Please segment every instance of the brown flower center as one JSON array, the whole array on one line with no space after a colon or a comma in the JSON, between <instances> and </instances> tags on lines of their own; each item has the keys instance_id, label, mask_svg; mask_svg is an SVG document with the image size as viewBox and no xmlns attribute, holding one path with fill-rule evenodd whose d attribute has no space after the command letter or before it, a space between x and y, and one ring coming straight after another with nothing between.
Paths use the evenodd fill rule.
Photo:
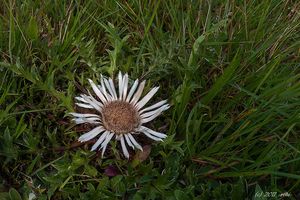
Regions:
<instances>
[{"instance_id":1,"label":"brown flower center","mask_svg":"<svg viewBox=\"0 0 300 200\"><path fill-rule=\"evenodd\" d=\"M104 127L108 130L115 133L116 134L121 134L128 133L134 131L134 129L138 127L140 120L139 115L137 111L132 105L127 102L119 101L112 101L103 107L102 114L102 118Z\"/></svg>"}]
</instances>

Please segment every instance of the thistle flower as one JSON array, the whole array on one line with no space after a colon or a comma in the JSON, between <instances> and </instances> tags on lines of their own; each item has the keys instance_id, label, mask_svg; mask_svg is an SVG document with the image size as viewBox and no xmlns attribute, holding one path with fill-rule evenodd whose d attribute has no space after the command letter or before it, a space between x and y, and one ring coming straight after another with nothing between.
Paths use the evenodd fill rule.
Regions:
<instances>
[{"instance_id":1,"label":"thistle flower","mask_svg":"<svg viewBox=\"0 0 300 200\"><path fill-rule=\"evenodd\" d=\"M74 117L73 121L77 124L81 124L86 123L96 125L92 130L80 136L78 140L81 142L85 142L90 140L99 136L98 139L92 147L91 150L102 150L102 156L103 156L109 142L114 138L119 141L120 141L123 153L126 158L129 158L129 154L127 149L126 144L133 149L136 148L143 151L142 147L136 140L134 136L138 137L140 133L156 141L161 141L168 136L162 133L157 132L143 125L158 117L163 112L170 107L166 100L161 101L155 104L145 108L144 107L147 103L154 95L158 91L159 87L152 88L145 96L141 98L142 93L145 85L145 81L139 83L139 79L135 80L129 91L128 82L128 74L123 75L119 71L118 78L118 95L113 82L112 78L106 79L101 75L100 85L96 85L93 81L89 79L90 84L97 97L97 99L92 96L88 91L89 95L83 94L74 98L79 102L75 104L80 107L90 109L96 111L97 114L92 113L88 114L84 113L69 113Z\"/></svg>"}]
</instances>

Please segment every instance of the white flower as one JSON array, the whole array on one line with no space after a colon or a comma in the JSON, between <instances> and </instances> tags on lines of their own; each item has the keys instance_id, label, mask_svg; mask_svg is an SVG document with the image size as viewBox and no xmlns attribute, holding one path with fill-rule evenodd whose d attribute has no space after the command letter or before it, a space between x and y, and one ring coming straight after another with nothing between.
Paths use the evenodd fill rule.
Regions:
<instances>
[{"instance_id":1,"label":"white flower","mask_svg":"<svg viewBox=\"0 0 300 200\"><path fill-rule=\"evenodd\" d=\"M118 86L119 92L116 91L113 80L111 78L107 79L101 75L101 85L96 85L92 80L88 79L98 99L94 98L89 91L89 95L82 94L74 99L79 100L76 105L83 108L94 110L94 112L90 114L76 113L70 113L74 118L75 123L78 124L87 123L96 125L96 127L90 131L80 136L78 140L81 142L86 142L100 135L98 139L91 149L93 151L98 149L102 151L102 157L108 144L113 137L121 143L122 150L125 157L129 159L129 155L126 144L133 149L136 148L143 151L142 147L136 140L133 135L137 136L141 133L156 141L161 141L168 136L162 133L157 132L148 128L143 125L151 121L158 116L164 111L168 109L169 105L166 100L161 101L151 106L144 108L146 104L158 90L159 86L152 89L142 98L141 97L145 85L145 81L139 83L138 79L135 80L129 91L128 82L128 74L123 75L119 71L118 78Z\"/></svg>"}]
</instances>

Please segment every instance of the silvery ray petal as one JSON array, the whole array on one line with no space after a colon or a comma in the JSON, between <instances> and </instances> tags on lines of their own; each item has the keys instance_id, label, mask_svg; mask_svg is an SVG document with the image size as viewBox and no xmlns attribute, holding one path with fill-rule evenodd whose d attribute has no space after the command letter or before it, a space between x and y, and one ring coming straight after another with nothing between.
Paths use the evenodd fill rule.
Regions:
<instances>
[{"instance_id":1,"label":"silvery ray petal","mask_svg":"<svg viewBox=\"0 0 300 200\"><path fill-rule=\"evenodd\" d=\"M101 108L102 108L103 104L94 98L91 94L89 90L88 89L89 96L86 96L87 99L85 100L92 102L97 105Z\"/></svg>"},{"instance_id":2,"label":"silvery ray petal","mask_svg":"<svg viewBox=\"0 0 300 200\"><path fill-rule=\"evenodd\" d=\"M86 103L89 103L82 97L75 97L76 100Z\"/></svg>"},{"instance_id":3,"label":"silvery ray petal","mask_svg":"<svg viewBox=\"0 0 300 200\"><path fill-rule=\"evenodd\" d=\"M133 149L134 149L134 146L130 140L127 134L124 134L125 139L129 146Z\"/></svg>"},{"instance_id":4,"label":"silvery ray petal","mask_svg":"<svg viewBox=\"0 0 300 200\"><path fill-rule=\"evenodd\" d=\"M124 156L127 158L129 158L129 154L127 148L125 144L123 134L121 137L121 145L123 152Z\"/></svg>"},{"instance_id":5,"label":"silvery ray petal","mask_svg":"<svg viewBox=\"0 0 300 200\"><path fill-rule=\"evenodd\" d=\"M143 151L143 149L137 142L131 134L129 132L128 136L133 145L140 150Z\"/></svg>"},{"instance_id":6,"label":"silvery ray petal","mask_svg":"<svg viewBox=\"0 0 300 200\"><path fill-rule=\"evenodd\" d=\"M102 157L103 157L107 147L107 143L105 146L100 148L101 149L102 148L101 158Z\"/></svg>"},{"instance_id":7,"label":"silvery ray petal","mask_svg":"<svg viewBox=\"0 0 300 200\"><path fill-rule=\"evenodd\" d=\"M92 106L96 109L99 109L100 110L103 105L104 104L102 104L93 97L92 96L89 91L87 92L91 95L90 96L83 94L80 95L86 103L91 105Z\"/></svg>"},{"instance_id":8,"label":"silvery ray petal","mask_svg":"<svg viewBox=\"0 0 300 200\"><path fill-rule=\"evenodd\" d=\"M87 102L89 102L86 100L89 100L88 95L84 94L80 94L81 97Z\"/></svg>"},{"instance_id":9,"label":"silvery ray petal","mask_svg":"<svg viewBox=\"0 0 300 200\"><path fill-rule=\"evenodd\" d=\"M117 100L117 97L115 96L113 91L107 79L104 79L104 81L105 85L109 92L112 98L112 100Z\"/></svg>"},{"instance_id":10,"label":"silvery ray petal","mask_svg":"<svg viewBox=\"0 0 300 200\"><path fill-rule=\"evenodd\" d=\"M130 103L133 105L137 104L136 103L140 98L143 91L145 85L145 81L143 81L139 86L138 90L137 91L134 95Z\"/></svg>"},{"instance_id":11,"label":"silvery ray petal","mask_svg":"<svg viewBox=\"0 0 300 200\"><path fill-rule=\"evenodd\" d=\"M102 149L102 154L101 154L103 158L103 156L107 147L109 141L110 141L114 134L112 133L106 137L106 139L101 145L100 149Z\"/></svg>"},{"instance_id":12,"label":"silvery ray petal","mask_svg":"<svg viewBox=\"0 0 300 200\"><path fill-rule=\"evenodd\" d=\"M71 120L73 121L77 124L87 123L94 124L99 124L102 122L94 121L89 121L85 118L76 118Z\"/></svg>"},{"instance_id":13,"label":"silvery ray petal","mask_svg":"<svg viewBox=\"0 0 300 200\"><path fill-rule=\"evenodd\" d=\"M101 110L101 108L102 106L97 103L87 96L85 99L93 108L97 110Z\"/></svg>"},{"instance_id":14,"label":"silvery ray petal","mask_svg":"<svg viewBox=\"0 0 300 200\"><path fill-rule=\"evenodd\" d=\"M101 145L100 149L107 145L111 139L113 137L114 133L110 133L106 138L105 140Z\"/></svg>"},{"instance_id":15,"label":"silvery ray petal","mask_svg":"<svg viewBox=\"0 0 300 200\"><path fill-rule=\"evenodd\" d=\"M121 99L126 100L128 87L128 75L127 72L124 76L123 81L123 98Z\"/></svg>"},{"instance_id":16,"label":"silvery ray petal","mask_svg":"<svg viewBox=\"0 0 300 200\"><path fill-rule=\"evenodd\" d=\"M73 119L71 120L75 122L75 124L79 124L86 123L86 121L81 118L75 118L77 119Z\"/></svg>"},{"instance_id":17,"label":"silvery ray petal","mask_svg":"<svg viewBox=\"0 0 300 200\"><path fill-rule=\"evenodd\" d=\"M102 126L98 126L100 127L97 127L86 133L80 136L78 140L81 142L85 142L92 139L105 130Z\"/></svg>"},{"instance_id":18,"label":"silvery ray petal","mask_svg":"<svg viewBox=\"0 0 300 200\"><path fill-rule=\"evenodd\" d=\"M94 98L94 97L89 90L87 90L88 94L89 95L82 94L81 96L87 100L93 101L95 103L100 106L101 106L104 104L102 103ZM94 85L98 88L96 89L99 89L96 85ZM102 92L101 94L103 95Z\"/></svg>"},{"instance_id":19,"label":"silvery ray petal","mask_svg":"<svg viewBox=\"0 0 300 200\"><path fill-rule=\"evenodd\" d=\"M93 109L94 107L90 105L81 103L75 103L76 105L80 107L85 108Z\"/></svg>"},{"instance_id":20,"label":"silvery ray petal","mask_svg":"<svg viewBox=\"0 0 300 200\"><path fill-rule=\"evenodd\" d=\"M126 102L129 102L136 89L138 85L138 79L136 79L130 90L130 91L126 99Z\"/></svg>"},{"instance_id":21,"label":"silvery ray petal","mask_svg":"<svg viewBox=\"0 0 300 200\"><path fill-rule=\"evenodd\" d=\"M123 90L123 77L121 71L119 71L118 78L119 92L119 100L123 99L122 98Z\"/></svg>"},{"instance_id":22,"label":"silvery ray petal","mask_svg":"<svg viewBox=\"0 0 300 200\"><path fill-rule=\"evenodd\" d=\"M99 117L95 117L85 118L79 118L81 117L75 119L81 119L86 121L87 122L98 122L99 121L100 122L101 121Z\"/></svg>"},{"instance_id":23,"label":"silvery ray petal","mask_svg":"<svg viewBox=\"0 0 300 200\"><path fill-rule=\"evenodd\" d=\"M146 112L140 115L141 118L143 119L151 116L159 112L161 112L162 109L163 111L168 107L170 106L167 104L162 106L161 107L156 109L152 111Z\"/></svg>"},{"instance_id":24,"label":"silvery ray petal","mask_svg":"<svg viewBox=\"0 0 300 200\"><path fill-rule=\"evenodd\" d=\"M116 99L117 99L117 95L113 81L110 77L109 79L109 83L114 94Z\"/></svg>"},{"instance_id":25,"label":"silvery ray petal","mask_svg":"<svg viewBox=\"0 0 300 200\"><path fill-rule=\"evenodd\" d=\"M91 151L93 151L97 149L98 147L104 140L110 132L109 131L105 131L99 138L96 143L92 146Z\"/></svg>"},{"instance_id":26,"label":"silvery ray petal","mask_svg":"<svg viewBox=\"0 0 300 200\"><path fill-rule=\"evenodd\" d=\"M119 141L121 137L121 135L117 135L116 133L115 139Z\"/></svg>"},{"instance_id":27,"label":"silvery ray petal","mask_svg":"<svg viewBox=\"0 0 300 200\"><path fill-rule=\"evenodd\" d=\"M91 79L88 79L88 82L89 80L91 87L92 85L92 88L95 93L100 99L104 104L106 101L107 101L99 89Z\"/></svg>"},{"instance_id":28,"label":"silvery ray petal","mask_svg":"<svg viewBox=\"0 0 300 200\"><path fill-rule=\"evenodd\" d=\"M156 88L151 89L149 93L142 98L136 105L136 106L138 110L142 108L153 96L157 91L158 91L159 87L154 87Z\"/></svg>"},{"instance_id":29,"label":"silvery ray petal","mask_svg":"<svg viewBox=\"0 0 300 200\"><path fill-rule=\"evenodd\" d=\"M154 136L160 138L165 138L168 136L166 134L160 133L148 128L144 126L141 126L139 130L140 132L144 132L145 131Z\"/></svg>"},{"instance_id":30,"label":"silvery ray petal","mask_svg":"<svg viewBox=\"0 0 300 200\"><path fill-rule=\"evenodd\" d=\"M160 138L158 138L152 135L145 131L142 132L148 137L156 141L164 141Z\"/></svg>"},{"instance_id":31,"label":"silvery ray petal","mask_svg":"<svg viewBox=\"0 0 300 200\"><path fill-rule=\"evenodd\" d=\"M107 92L104 86L103 88L102 85L98 85L98 87L99 89L107 100L108 102L112 100L112 98Z\"/></svg>"},{"instance_id":32,"label":"silvery ray petal","mask_svg":"<svg viewBox=\"0 0 300 200\"><path fill-rule=\"evenodd\" d=\"M168 106L163 109L162 108L158 110L160 111L156 113L150 117L142 119L141 122L143 124L153 120L154 119L162 113L163 111L168 109L170 107Z\"/></svg>"},{"instance_id":33,"label":"silvery ray petal","mask_svg":"<svg viewBox=\"0 0 300 200\"><path fill-rule=\"evenodd\" d=\"M106 96L107 100L110 101L112 100L112 96L109 94L108 93L105 86L104 82L104 78L101 74L101 86L104 96Z\"/></svg>"},{"instance_id":34,"label":"silvery ray petal","mask_svg":"<svg viewBox=\"0 0 300 200\"><path fill-rule=\"evenodd\" d=\"M94 114L86 114L78 113L70 112L69 114L75 117L85 117L83 118L90 117L100 117L98 115Z\"/></svg>"},{"instance_id":35,"label":"silvery ray petal","mask_svg":"<svg viewBox=\"0 0 300 200\"><path fill-rule=\"evenodd\" d=\"M167 103L167 100L163 100L151 106L145 108L139 111L140 114L146 111L152 110L161 106L166 103Z\"/></svg>"}]
</instances>

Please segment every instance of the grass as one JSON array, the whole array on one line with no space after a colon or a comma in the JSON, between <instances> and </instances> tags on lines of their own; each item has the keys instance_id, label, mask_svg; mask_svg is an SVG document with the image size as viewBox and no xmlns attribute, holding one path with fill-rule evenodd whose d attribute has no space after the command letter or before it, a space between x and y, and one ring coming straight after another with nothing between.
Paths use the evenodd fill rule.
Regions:
<instances>
[{"instance_id":1,"label":"grass","mask_svg":"<svg viewBox=\"0 0 300 200\"><path fill-rule=\"evenodd\" d=\"M300 4L295 1L272 0L260 1L185 1L181 0L147 1L109 1L62 1L4 0L0 12L0 199L27 199L30 193L34 192L38 199L241 199L280 199L284 194L291 195L287 199L298 199L300 194L300 139L299 134L300 88L299 75L300 51ZM77 130L66 114L74 109L74 97L89 87L87 78L98 80L101 74L114 77L119 70L129 73L132 79L141 77L148 80L147 90L154 85L162 86L156 100L167 98L173 107L152 124L155 129L166 132L169 136L164 143L154 144L148 150L149 156L136 154L132 160L124 160L114 144L105 158L101 159L97 153L89 151L89 145L76 146L76 140L84 130ZM107 170L118 171L117 176L109 177Z\"/></svg>"}]
</instances>

